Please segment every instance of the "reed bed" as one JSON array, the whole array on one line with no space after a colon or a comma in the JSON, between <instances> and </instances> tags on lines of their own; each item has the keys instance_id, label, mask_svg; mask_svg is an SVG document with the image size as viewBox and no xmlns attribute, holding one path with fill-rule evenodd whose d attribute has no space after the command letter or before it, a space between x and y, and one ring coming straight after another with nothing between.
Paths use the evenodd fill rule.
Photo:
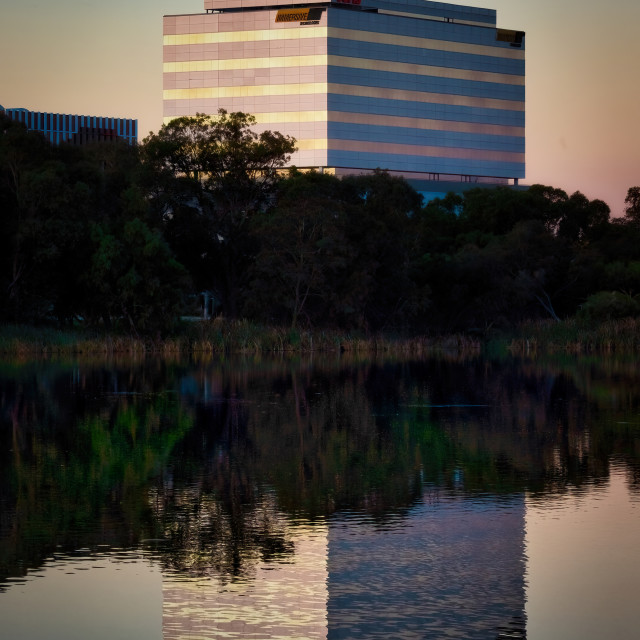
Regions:
<instances>
[{"instance_id":1,"label":"reed bed","mask_svg":"<svg viewBox=\"0 0 640 640\"><path fill-rule=\"evenodd\" d=\"M187 354L252 354L329 352L359 354L384 354L402 356L420 356L438 353L472 355L480 353L488 345L483 338L464 334L397 336L375 334L347 333L329 330L311 330L260 326L244 320L229 321L218 318L210 321L186 324L177 334L162 339L76 330L60 330L52 328L9 325L0 327L0 353L16 356L89 354L98 355L128 354L137 357L152 353L165 356ZM579 319L570 319L562 322L540 321L524 324L510 336L503 336L499 341L511 355L533 356L544 353L635 353L640 351L640 319L627 318L594 323Z\"/></svg>"},{"instance_id":2,"label":"reed bed","mask_svg":"<svg viewBox=\"0 0 640 640\"><path fill-rule=\"evenodd\" d=\"M512 338L507 348L511 353L521 355L535 355L539 352L551 353L564 352L577 354L586 353L634 353L640 351L640 318L625 318L594 323L579 319L569 319L562 322L542 321L524 324L519 330L517 336Z\"/></svg>"},{"instance_id":3,"label":"reed bed","mask_svg":"<svg viewBox=\"0 0 640 640\"><path fill-rule=\"evenodd\" d=\"M483 348L480 340L463 335L451 335L442 337L369 335L326 330L306 330L281 327L264 327L244 320L230 321L218 318L213 320L185 325L180 333L162 339L142 338L134 336L94 333L12 325L0 327L0 353L15 355L82 354L120 354L141 355L150 354L167 355L188 353L201 354L232 354L336 352L341 353L382 353L401 355L421 355L437 352L454 352L477 353Z\"/></svg>"}]
</instances>

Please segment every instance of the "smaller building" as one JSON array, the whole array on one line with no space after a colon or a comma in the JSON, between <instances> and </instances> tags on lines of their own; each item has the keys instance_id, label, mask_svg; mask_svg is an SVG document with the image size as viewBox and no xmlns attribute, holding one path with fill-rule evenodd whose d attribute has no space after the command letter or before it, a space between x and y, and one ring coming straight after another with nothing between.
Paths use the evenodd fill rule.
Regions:
<instances>
[{"instance_id":1,"label":"smaller building","mask_svg":"<svg viewBox=\"0 0 640 640\"><path fill-rule=\"evenodd\" d=\"M32 111L22 108L5 108L0 105L0 111L13 120L24 124L28 130L39 131L53 144L59 144L64 142L79 145L95 142L101 142L114 141L120 139L130 144L137 144L138 124L136 119L74 115Z\"/></svg>"}]
</instances>

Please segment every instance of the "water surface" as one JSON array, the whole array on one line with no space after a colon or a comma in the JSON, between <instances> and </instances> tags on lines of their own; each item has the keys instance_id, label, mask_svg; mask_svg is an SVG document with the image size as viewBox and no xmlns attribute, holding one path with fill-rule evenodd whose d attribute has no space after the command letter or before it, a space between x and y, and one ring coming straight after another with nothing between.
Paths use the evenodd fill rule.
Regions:
<instances>
[{"instance_id":1,"label":"water surface","mask_svg":"<svg viewBox=\"0 0 640 640\"><path fill-rule=\"evenodd\" d=\"M332 638L633 638L640 623L634 596L640 588L640 559L636 542L640 533L640 383L634 361L563 358L541 361L442 358L426 360L350 359L340 355L302 359L50 360L0 363L0 632L6 638Z\"/></svg>"}]
</instances>

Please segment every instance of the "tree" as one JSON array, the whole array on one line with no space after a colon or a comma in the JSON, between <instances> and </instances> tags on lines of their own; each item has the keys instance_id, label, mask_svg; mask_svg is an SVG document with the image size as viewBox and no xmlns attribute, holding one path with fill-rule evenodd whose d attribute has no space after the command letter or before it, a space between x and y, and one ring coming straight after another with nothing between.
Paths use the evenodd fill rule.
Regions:
<instances>
[{"instance_id":1,"label":"tree","mask_svg":"<svg viewBox=\"0 0 640 640\"><path fill-rule=\"evenodd\" d=\"M250 227L259 248L251 274L250 292L244 308L253 317L280 321L286 317L293 329L299 324L301 317L305 318L307 324L315 324L335 317L341 278L344 274L348 251L345 243L344 230L345 202L343 196L344 187L337 178L312 172L307 174L294 173L282 186L276 206L270 211L253 219Z\"/></svg>"},{"instance_id":2,"label":"tree","mask_svg":"<svg viewBox=\"0 0 640 640\"><path fill-rule=\"evenodd\" d=\"M469 232L479 232L500 235L508 233L515 225L525 220L540 220L546 222L552 216L551 211L555 199L565 194L540 185L536 185L526 190L503 186L493 188L481 187L465 191L460 219Z\"/></svg>"},{"instance_id":3,"label":"tree","mask_svg":"<svg viewBox=\"0 0 640 640\"><path fill-rule=\"evenodd\" d=\"M346 188L352 190L354 203L347 218L345 231L350 248L350 259L343 287L344 308L351 311L350 323L362 329L377 330L406 327L427 304L427 290L416 288L412 275L415 254L417 247L412 221L420 211L422 198L408 183L404 178L394 177L383 171L377 171L367 176L354 176L342 179Z\"/></svg>"},{"instance_id":4,"label":"tree","mask_svg":"<svg viewBox=\"0 0 640 640\"><path fill-rule=\"evenodd\" d=\"M72 168L77 184L86 184L90 202L84 222L86 231L81 241L64 253L77 258L78 274L72 279L77 289L75 312L91 324L103 323L108 326L114 323L135 333L155 333L169 330L180 315L183 290L188 284L184 268L177 261L163 237L159 219L153 213L138 148L123 143L83 146L80 157Z\"/></svg>"},{"instance_id":5,"label":"tree","mask_svg":"<svg viewBox=\"0 0 640 640\"><path fill-rule=\"evenodd\" d=\"M590 200L579 191L572 194L560 207L560 215L557 226L557 235L571 243L588 242L601 235L609 221L610 210L607 204L600 200Z\"/></svg>"},{"instance_id":6,"label":"tree","mask_svg":"<svg viewBox=\"0 0 640 640\"><path fill-rule=\"evenodd\" d=\"M640 225L640 186L635 186L630 188L629 187L625 200L625 218L628 222L632 222Z\"/></svg>"},{"instance_id":7,"label":"tree","mask_svg":"<svg viewBox=\"0 0 640 640\"><path fill-rule=\"evenodd\" d=\"M452 256L448 294L443 305L449 312L448 327L461 329L511 325L528 318L547 316L558 319L555 300L567 267L561 248L561 241L548 231L542 222L534 220L523 220L506 234L493 237L486 246L467 244Z\"/></svg>"},{"instance_id":8,"label":"tree","mask_svg":"<svg viewBox=\"0 0 640 640\"><path fill-rule=\"evenodd\" d=\"M533 184L525 191L520 191L521 201L525 212L522 218L537 220L543 222L547 229L557 236L558 231L558 227L563 215L563 209L570 198L564 190L541 184Z\"/></svg>"},{"instance_id":9,"label":"tree","mask_svg":"<svg viewBox=\"0 0 640 640\"><path fill-rule=\"evenodd\" d=\"M228 316L238 315L241 285L250 259L250 249L247 245L246 223L252 216L266 208L279 180L279 172L286 164L295 148L295 139L272 131L255 132L256 121L254 117L240 112L229 113L221 108L215 117L200 115L178 118L164 125L157 134L151 134L141 143L144 161L154 174L154 206L167 223L176 215L185 221L203 218L203 222L196 227L208 235L198 261L187 260L199 285L215 292ZM180 252L177 258L182 259L182 252L191 250L176 242L173 247Z\"/></svg>"},{"instance_id":10,"label":"tree","mask_svg":"<svg viewBox=\"0 0 640 640\"><path fill-rule=\"evenodd\" d=\"M94 249L90 267L86 275L86 280L89 290L87 312L94 317L99 316L110 322L121 317L131 331L148 333L167 330L174 324L180 312L186 273L183 268L176 260L159 232L151 229L140 217L132 216L120 226L111 229L98 223L93 226L92 238Z\"/></svg>"},{"instance_id":11,"label":"tree","mask_svg":"<svg viewBox=\"0 0 640 640\"><path fill-rule=\"evenodd\" d=\"M27 131L24 125L14 122L4 114L0 114L0 306L4 316L16 321L25 315L31 315L39 305L34 305L36 275L38 264L37 255L42 248L41 230L45 217L43 209L48 203L48 196L52 195L50 187L57 182L55 176L60 168L55 161L52 147L41 134Z\"/></svg>"},{"instance_id":12,"label":"tree","mask_svg":"<svg viewBox=\"0 0 640 640\"><path fill-rule=\"evenodd\" d=\"M584 318L601 322L607 320L629 317L635 317L640 315L640 303L637 298L627 293L623 293L618 291L601 291L589 296L578 312L578 316Z\"/></svg>"}]
</instances>

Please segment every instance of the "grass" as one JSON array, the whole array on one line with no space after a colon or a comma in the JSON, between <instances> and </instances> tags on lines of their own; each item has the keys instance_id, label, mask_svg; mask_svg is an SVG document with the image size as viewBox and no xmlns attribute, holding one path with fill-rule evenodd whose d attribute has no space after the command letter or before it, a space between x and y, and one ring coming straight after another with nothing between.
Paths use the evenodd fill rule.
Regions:
<instances>
[{"instance_id":1,"label":"grass","mask_svg":"<svg viewBox=\"0 0 640 640\"><path fill-rule=\"evenodd\" d=\"M150 353L163 354L194 353L253 353L314 352L385 353L418 355L442 351L458 351L475 352L481 350L481 341L462 335L439 337L420 336L414 337L399 337L350 333L327 330L306 330L256 325L245 320L229 321L215 319L211 321L186 324L178 334L162 340L80 330L59 330L47 327L34 327L19 325L7 325L0 327L0 353L16 355L79 354L143 354Z\"/></svg>"},{"instance_id":2,"label":"grass","mask_svg":"<svg viewBox=\"0 0 640 640\"><path fill-rule=\"evenodd\" d=\"M553 353L560 351L577 354L586 353L633 353L640 350L640 318L628 318L598 322L577 319L573 318L562 322L542 321L523 324L518 330L517 335L510 340L507 348L512 354L533 355L539 352Z\"/></svg>"},{"instance_id":3,"label":"grass","mask_svg":"<svg viewBox=\"0 0 640 640\"><path fill-rule=\"evenodd\" d=\"M373 335L325 330L309 330L262 326L243 320L228 321L218 318L210 321L186 324L174 335L163 339L141 338L123 334L92 332L87 330L60 330L48 327L34 327L19 325L0 326L0 354L22 355L73 354L122 354L141 355L153 353L165 355L191 353L232 354L336 352L343 353L385 353L390 355L415 356L440 353L471 355L496 348L514 355L533 356L544 353L634 353L640 350L640 319L630 318L595 323L571 318L562 322L540 321L523 324L511 334L488 343L481 338L464 334L404 336Z\"/></svg>"}]
</instances>

